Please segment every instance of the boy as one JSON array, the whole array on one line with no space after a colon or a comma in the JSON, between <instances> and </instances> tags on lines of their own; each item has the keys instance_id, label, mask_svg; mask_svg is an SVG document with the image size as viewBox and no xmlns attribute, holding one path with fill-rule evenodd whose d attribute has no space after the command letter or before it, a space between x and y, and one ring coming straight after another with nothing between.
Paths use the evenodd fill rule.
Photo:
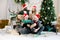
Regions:
<instances>
[{"instance_id":1,"label":"boy","mask_svg":"<svg viewBox=\"0 0 60 40\"><path fill-rule=\"evenodd\" d=\"M30 33L30 28L28 26L31 24L32 21L28 19L29 17L26 11L25 10L23 16L20 15L20 16L17 17L20 19L20 26L17 27L17 30L19 34L21 33L21 34L29 34ZM22 18L23 17L23 18ZM21 19L22 19L22 20Z\"/></svg>"},{"instance_id":2,"label":"boy","mask_svg":"<svg viewBox=\"0 0 60 40\"><path fill-rule=\"evenodd\" d=\"M38 34L39 36L44 29L43 24L42 26L41 21L39 21L40 16L36 16L40 14L36 14L35 16L34 14L32 21L33 19L33 23L30 27L31 31L33 34Z\"/></svg>"}]
</instances>

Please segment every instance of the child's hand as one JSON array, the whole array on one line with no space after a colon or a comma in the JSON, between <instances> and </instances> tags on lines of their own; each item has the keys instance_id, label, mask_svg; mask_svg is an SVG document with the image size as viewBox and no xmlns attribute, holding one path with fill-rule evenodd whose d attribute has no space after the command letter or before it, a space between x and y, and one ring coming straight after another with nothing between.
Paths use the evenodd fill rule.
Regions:
<instances>
[{"instance_id":1,"label":"child's hand","mask_svg":"<svg viewBox=\"0 0 60 40\"><path fill-rule=\"evenodd\" d=\"M31 29L35 27L36 25L36 23L32 24L30 27Z\"/></svg>"},{"instance_id":2,"label":"child's hand","mask_svg":"<svg viewBox=\"0 0 60 40\"><path fill-rule=\"evenodd\" d=\"M40 28L36 29L35 28L34 32L37 32L39 29Z\"/></svg>"},{"instance_id":3,"label":"child's hand","mask_svg":"<svg viewBox=\"0 0 60 40\"><path fill-rule=\"evenodd\" d=\"M34 32L37 32L38 30L39 29L35 29Z\"/></svg>"},{"instance_id":4,"label":"child's hand","mask_svg":"<svg viewBox=\"0 0 60 40\"><path fill-rule=\"evenodd\" d=\"M31 25L27 24L28 27L31 27L29 26Z\"/></svg>"}]
</instances>

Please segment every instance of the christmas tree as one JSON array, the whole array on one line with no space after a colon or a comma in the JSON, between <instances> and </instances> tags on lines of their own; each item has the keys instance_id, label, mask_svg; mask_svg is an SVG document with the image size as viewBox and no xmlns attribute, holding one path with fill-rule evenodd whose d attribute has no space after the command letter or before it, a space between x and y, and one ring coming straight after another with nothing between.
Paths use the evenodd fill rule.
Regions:
<instances>
[{"instance_id":1,"label":"christmas tree","mask_svg":"<svg viewBox=\"0 0 60 40\"><path fill-rule=\"evenodd\" d=\"M41 23L45 26L49 25L51 27L52 26L51 23L52 22L56 20L55 10L54 9L53 1L51 0L43 0L42 5L41 3L41 8L40 13L41 17L40 20L44 23Z\"/></svg>"}]
</instances>

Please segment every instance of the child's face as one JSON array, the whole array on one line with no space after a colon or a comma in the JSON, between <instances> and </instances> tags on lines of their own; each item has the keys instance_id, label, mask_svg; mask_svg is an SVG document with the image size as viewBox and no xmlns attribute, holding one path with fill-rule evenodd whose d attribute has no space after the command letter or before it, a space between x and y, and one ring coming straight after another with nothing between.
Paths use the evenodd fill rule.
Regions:
<instances>
[{"instance_id":1,"label":"child's face","mask_svg":"<svg viewBox=\"0 0 60 40\"><path fill-rule=\"evenodd\" d=\"M34 8L31 9L33 10L31 11L36 12L36 9Z\"/></svg>"},{"instance_id":2,"label":"child's face","mask_svg":"<svg viewBox=\"0 0 60 40\"><path fill-rule=\"evenodd\" d=\"M39 20L34 14L33 19L34 21L38 21Z\"/></svg>"},{"instance_id":3,"label":"child's face","mask_svg":"<svg viewBox=\"0 0 60 40\"><path fill-rule=\"evenodd\" d=\"M17 17L18 19L23 20L23 15L18 15Z\"/></svg>"},{"instance_id":4,"label":"child's face","mask_svg":"<svg viewBox=\"0 0 60 40\"><path fill-rule=\"evenodd\" d=\"M30 14L29 17L31 19L33 19L33 14Z\"/></svg>"}]
</instances>

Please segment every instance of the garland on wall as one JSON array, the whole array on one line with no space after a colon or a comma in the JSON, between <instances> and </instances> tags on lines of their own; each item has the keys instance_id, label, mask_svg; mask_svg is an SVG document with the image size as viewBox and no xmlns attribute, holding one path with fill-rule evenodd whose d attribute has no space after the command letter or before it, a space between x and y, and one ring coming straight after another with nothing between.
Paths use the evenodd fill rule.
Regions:
<instances>
[{"instance_id":1,"label":"garland on wall","mask_svg":"<svg viewBox=\"0 0 60 40\"><path fill-rule=\"evenodd\" d=\"M16 2L14 3L18 3L25 4L23 3L28 2L28 0L13 0Z\"/></svg>"}]
</instances>

